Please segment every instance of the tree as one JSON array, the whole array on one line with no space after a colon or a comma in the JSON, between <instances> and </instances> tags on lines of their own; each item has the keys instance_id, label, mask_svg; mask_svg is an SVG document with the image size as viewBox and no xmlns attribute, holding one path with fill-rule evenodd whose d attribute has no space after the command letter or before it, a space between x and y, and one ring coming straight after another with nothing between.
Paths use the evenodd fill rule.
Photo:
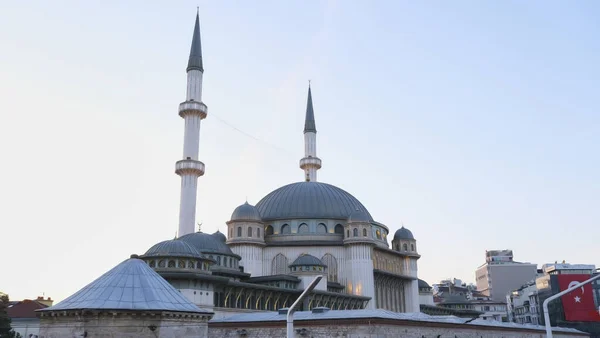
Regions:
<instances>
[{"instance_id":1,"label":"tree","mask_svg":"<svg viewBox=\"0 0 600 338\"><path fill-rule=\"evenodd\" d=\"M0 292L0 338L21 338L20 334L13 331L11 325L11 319L8 315L7 310L9 303L9 298L7 294Z\"/></svg>"}]
</instances>

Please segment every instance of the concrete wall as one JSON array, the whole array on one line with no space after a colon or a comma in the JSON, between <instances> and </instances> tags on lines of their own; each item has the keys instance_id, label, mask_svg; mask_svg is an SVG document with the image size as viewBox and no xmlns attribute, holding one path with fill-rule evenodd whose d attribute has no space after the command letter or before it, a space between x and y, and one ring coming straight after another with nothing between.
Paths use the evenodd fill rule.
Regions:
<instances>
[{"instance_id":1,"label":"concrete wall","mask_svg":"<svg viewBox=\"0 0 600 338\"><path fill-rule=\"evenodd\" d=\"M207 318L202 319L195 316L191 317L184 314L156 313L119 313L115 314L104 312L99 313L89 313L82 316L75 313L70 313L66 315L52 316L41 316L39 338L80 338L87 332L87 338L101 337L106 338L160 338L164 337L191 338L203 338L208 337ZM153 331L151 327L156 327Z\"/></svg>"},{"instance_id":2,"label":"concrete wall","mask_svg":"<svg viewBox=\"0 0 600 338\"><path fill-rule=\"evenodd\" d=\"M420 338L424 337L453 338L458 337L465 338L469 337L478 338L542 338L546 333L541 331L473 327L465 328L457 325L429 326L424 323L408 325L383 324L361 320L362 323L331 323L327 325L321 325L315 322L309 323L296 322L294 328L296 330L306 329L306 335L296 334L296 337L314 337L375 338ZM246 330L245 338L286 337L286 332L284 323L278 326L249 327L240 322L239 327L221 327L211 324L209 328L209 337L217 337L221 338L232 337L240 337L240 330ZM576 337L586 337L586 335L557 333L553 336L557 338Z\"/></svg>"}]
</instances>

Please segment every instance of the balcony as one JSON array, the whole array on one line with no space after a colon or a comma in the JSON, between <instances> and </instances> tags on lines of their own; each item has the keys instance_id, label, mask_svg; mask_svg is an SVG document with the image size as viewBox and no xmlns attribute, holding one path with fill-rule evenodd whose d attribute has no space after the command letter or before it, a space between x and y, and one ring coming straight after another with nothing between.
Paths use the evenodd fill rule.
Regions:
<instances>
[{"instance_id":1,"label":"balcony","mask_svg":"<svg viewBox=\"0 0 600 338\"><path fill-rule=\"evenodd\" d=\"M179 108L179 116L184 117L187 115L199 115L202 119L206 118L207 114L207 107L204 103L197 101L190 100L180 103Z\"/></svg>"},{"instance_id":2,"label":"balcony","mask_svg":"<svg viewBox=\"0 0 600 338\"><path fill-rule=\"evenodd\" d=\"M205 166L202 162L195 160L190 159L181 160L176 162L176 167L175 172L179 175L190 174L194 174L198 176L204 175L205 170Z\"/></svg>"},{"instance_id":3,"label":"balcony","mask_svg":"<svg viewBox=\"0 0 600 338\"><path fill-rule=\"evenodd\" d=\"M321 167L321 160L317 157L313 157L309 156L309 157L302 158L300 161L300 168L303 169L306 167L315 167L318 169L322 168Z\"/></svg>"}]
</instances>

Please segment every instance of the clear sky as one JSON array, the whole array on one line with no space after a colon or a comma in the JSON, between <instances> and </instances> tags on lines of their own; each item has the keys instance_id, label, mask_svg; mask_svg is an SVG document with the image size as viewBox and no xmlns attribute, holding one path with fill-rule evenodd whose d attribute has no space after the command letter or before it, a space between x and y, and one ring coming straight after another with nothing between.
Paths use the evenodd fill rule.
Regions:
<instances>
[{"instance_id":1,"label":"clear sky","mask_svg":"<svg viewBox=\"0 0 600 338\"><path fill-rule=\"evenodd\" d=\"M598 242L600 211L600 82L600 2L593 1L262 1L6 1L0 12L0 210L0 289L16 300L44 295L62 300L134 253L141 254L156 242L174 237L178 223L180 178L174 173L174 162L182 158L184 121L177 114L178 104L185 99L185 74L196 10L199 5L205 70L203 100L210 109L201 131L200 158L206 165L206 176L199 178L198 217L204 232L224 231L232 210L247 199L253 205L275 188L304 179L297 162L303 155L303 123L308 82L311 78L318 134L318 156L324 161L318 179L338 186L355 195L392 233L403 224L415 234L421 256L418 275L430 283L452 276L474 283L474 270L484 262L485 249L514 249L515 259L541 264L557 260L600 265ZM232 126L261 140L248 137Z\"/></svg>"}]
</instances>

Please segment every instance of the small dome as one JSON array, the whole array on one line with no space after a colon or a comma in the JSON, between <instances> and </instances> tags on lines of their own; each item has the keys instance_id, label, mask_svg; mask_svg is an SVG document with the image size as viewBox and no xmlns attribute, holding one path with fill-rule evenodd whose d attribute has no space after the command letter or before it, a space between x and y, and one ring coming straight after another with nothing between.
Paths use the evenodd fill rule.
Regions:
<instances>
[{"instance_id":1,"label":"small dome","mask_svg":"<svg viewBox=\"0 0 600 338\"><path fill-rule=\"evenodd\" d=\"M289 264L290 267L295 266L321 266L326 267L326 265L319 259L311 255L307 254L304 254L300 256L290 265Z\"/></svg>"},{"instance_id":2,"label":"small dome","mask_svg":"<svg viewBox=\"0 0 600 338\"><path fill-rule=\"evenodd\" d=\"M178 239L189 244L202 253L216 253L230 255L234 255L230 248L223 241L215 240L215 236L201 232L195 232L197 233L186 234Z\"/></svg>"},{"instance_id":3,"label":"small dome","mask_svg":"<svg viewBox=\"0 0 600 338\"><path fill-rule=\"evenodd\" d=\"M219 231L216 232L211 235L220 241L224 243L225 243L227 239L225 235Z\"/></svg>"},{"instance_id":4,"label":"small dome","mask_svg":"<svg viewBox=\"0 0 600 338\"><path fill-rule=\"evenodd\" d=\"M232 214L231 221L262 221L260 214L257 208L245 202L245 203L237 207Z\"/></svg>"},{"instance_id":5,"label":"small dome","mask_svg":"<svg viewBox=\"0 0 600 338\"><path fill-rule=\"evenodd\" d=\"M353 212L352 212L348 218L348 222L350 223L357 222L370 222L370 217L365 211L358 209Z\"/></svg>"},{"instance_id":6,"label":"small dome","mask_svg":"<svg viewBox=\"0 0 600 338\"><path fill-rule=\"evenodd\" d=\"M431 286L425 281L421 279L418 279L418 288L421 289L425 288L427 289L431 289Z\"/></svg>"},{"instance_id":7,"label":"small dome","mask_svg":"<svg viewBox=\"0 0 600 338\"><path fill-rule=\"evenodd\" d=\"M199 258L203 255L195 248L189 244L185 242L178 239L174 239L161 242L154 245L144 254L144 257L157 256L163 256L186 257L194 257Z\"/></svg>"},{"instance_id":8,"label":"small dome","mask_svg":"<svg viewBox=\"0 0 600 338\"><path fill-rule=\"evenodd\" d=\"M406 240L406 239L410 240L414 240L414 237L411 231L402 226L399 230L396 231L394 236L394 240Z\"/></svg>"}]
</instances>

